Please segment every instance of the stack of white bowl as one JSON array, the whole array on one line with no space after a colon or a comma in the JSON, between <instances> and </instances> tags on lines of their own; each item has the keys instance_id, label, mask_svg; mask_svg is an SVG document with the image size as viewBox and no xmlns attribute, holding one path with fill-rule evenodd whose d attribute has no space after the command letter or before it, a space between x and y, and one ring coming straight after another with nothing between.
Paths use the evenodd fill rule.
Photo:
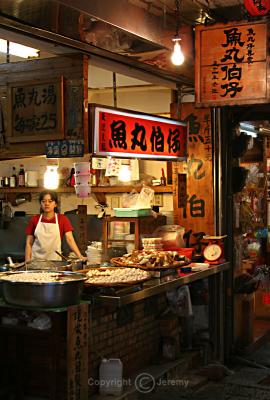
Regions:
<instances>
[{"instance_id":1,"label":"stack of white bowl","mask_svg":"<svg viewBox=\"0 0 270 400\"><path fill-rule=\"evenodd\" d=\"M144 237L146 238L142 238L143 250L161 250L163 249L162 238L160 237L155 237L157 238L151 237Z\"/></svg>"},{"instance_id":2,"label":"stack of white bowl","mask_svg":"<svg viewBox=\"0 0 270 400\"><path fill-rule=\"evenodd\" d=\"M92 265L101 264L102 260L102 243L100 242L93 242L92 244L87 247L86 255L87 257L87 263L88 265Z\"/></svg>"},{"instance_id":3,"label":"stack of white bowl","mask_svg":"<svg viewBox=\"0 0 270 400\"><path fill-rule=\"evenodd\" d=\"M75 175L75 191L78 197L83 198L85 198L89 196L91 192L91 185L90 187L91 180L90 167L90 163L88 162L80 162L78 163L74 163Z\"/></svg>"}]
</instances>

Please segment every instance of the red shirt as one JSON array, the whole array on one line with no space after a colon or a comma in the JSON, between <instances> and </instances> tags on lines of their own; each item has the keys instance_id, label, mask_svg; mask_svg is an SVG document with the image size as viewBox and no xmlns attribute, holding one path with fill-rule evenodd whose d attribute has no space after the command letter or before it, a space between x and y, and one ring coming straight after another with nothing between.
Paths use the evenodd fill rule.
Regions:
<instances>
[{"instance_id":1,"label":"red shirt","mask_svg":"<svg viewBox=\"0 0 270 400\"><path fill-rule=\"evenodd\" d=\"M69 220L65 215L61 214L57 214L60 233L61 239L66 232L72 231L74 230ZM25 231L26 235L30 235L34 236L34 233L40 217L40 215L35 215L30 219ZM56 223L55 215L52 219L46 219L44 215L42 215L42 217L41 222L48 223Z\"/></svg>"}]
</instances>

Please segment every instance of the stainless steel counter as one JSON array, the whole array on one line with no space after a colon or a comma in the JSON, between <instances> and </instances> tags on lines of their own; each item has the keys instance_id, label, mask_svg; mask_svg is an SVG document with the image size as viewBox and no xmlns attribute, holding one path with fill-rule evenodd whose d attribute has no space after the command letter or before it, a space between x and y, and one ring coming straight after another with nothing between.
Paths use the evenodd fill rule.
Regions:
<instances>
[{"instance_id":1,"label":"stainless steel counter","mask_svg":"<svg viewBox=\"0 0 270 400\"><path fill-rule=\"evenodd\" d=\"M119 307L138 301L142 300L173 289L186 284L213 276L214 275L222 273L230 268L230 262L226 262L219 265L214 265L202 271L186 274L180 277L177 274L177 272L161 278L154 278L141 285L135 286L126 290L120 290L111 295L103 294L98 294L94 295L93 300L94 304L96 304Z\"/></svg>"}]
</instances>

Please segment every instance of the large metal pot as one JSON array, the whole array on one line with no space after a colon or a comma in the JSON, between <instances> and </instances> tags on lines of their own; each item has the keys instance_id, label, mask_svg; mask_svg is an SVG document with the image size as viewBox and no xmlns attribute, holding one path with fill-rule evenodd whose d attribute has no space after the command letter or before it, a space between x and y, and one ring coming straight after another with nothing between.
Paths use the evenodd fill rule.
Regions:
<instances>
[{"instance_id":1,"label":"large metal pot","mask_svg":"<svg viewBox=\"0 0 270 400\"><path fill-rule=\"evenodd\" d=\"M42 283L40 282L24 282L16 280L16 274L36 274L41 271L21 271L16 273L12 273L8 275L10 280L2 279L2 287L4 300L8 303L21 306L32 307L44 307L46 308L66 306L78 303L80 299L83 289L83 284L86 279L86 275L72 272L61 272L61 280L59 281Z\"/></svg>"}]
</instances>

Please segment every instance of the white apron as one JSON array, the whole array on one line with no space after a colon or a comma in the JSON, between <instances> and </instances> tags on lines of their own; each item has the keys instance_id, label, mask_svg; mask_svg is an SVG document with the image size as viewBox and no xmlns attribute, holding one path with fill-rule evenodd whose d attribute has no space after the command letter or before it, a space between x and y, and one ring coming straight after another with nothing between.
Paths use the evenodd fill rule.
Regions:
<instances>
[{"instance_id":1,"label":"white apron","mask_svg":"<svg viewBox=\"0 0 270 400\"><path fill-rule=\"evenodd\" d=\"M58 260L61 260L61 257L56 254L55 251L61 252L61 239L59 227L57 214L55 214L55 223L49 223L41 222L42 216L41 213L38 223L34 232L34 242L32 248L32 259Z\"/></svg>"}]
</instances>

